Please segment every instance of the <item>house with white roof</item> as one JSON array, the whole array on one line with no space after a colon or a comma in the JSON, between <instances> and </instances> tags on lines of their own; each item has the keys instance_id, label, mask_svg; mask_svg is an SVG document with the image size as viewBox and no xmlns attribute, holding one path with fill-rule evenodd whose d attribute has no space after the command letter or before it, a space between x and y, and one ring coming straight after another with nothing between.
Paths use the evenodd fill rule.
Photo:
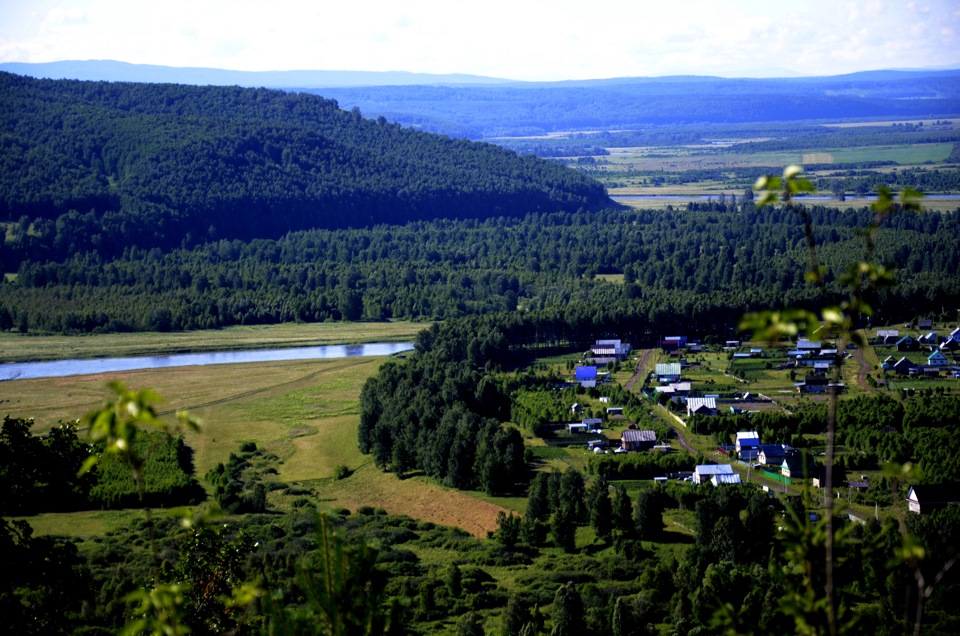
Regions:
<instances>
[{"instance_id":1,"label":"house with white roof","mask_svg":"<svg viewBox=\"0 0 960 636\"><path fill-rule=\"evenodd\" d=\"M680 363L658 363L654 371L659 382L664 383L677 382L680 380L681 372L681 367Z\"/></svg>"},{"instance_id":2,"label":"house with white roof","mask_svg":"<svg viewBox=\"0 0 960 636\"><path fill-rule=\"evenodd\" d=\"M712 477L718 475L733 475L734 473L732 466L728 464L719 464L717 465L699 465L695 467L693 478L693 483L698 484L709 482Z\"/></svg>"},{"instance_id":3,"label":"house with white roof","mask_svg":"<svg viewBox=\"0 0 960 636\"><path fill-rule=\"evenodd\" d=\"M743 483L739 474L733 473L735 474L716 474L711 477L709 481L715 487L716 487L722 484L739 484Z\"/></svg>"},{"instance_id":4,"label":"house with white roof","mask_svg":"<svg viewBox=\"0 0 960 636\"><path fill-rule=\"evenodd\" d=\"M710 397L694 398L692 397L687 399L687 416L700 415L715 415L717 411L716 397Z\"/></svg>"}]
</instances>

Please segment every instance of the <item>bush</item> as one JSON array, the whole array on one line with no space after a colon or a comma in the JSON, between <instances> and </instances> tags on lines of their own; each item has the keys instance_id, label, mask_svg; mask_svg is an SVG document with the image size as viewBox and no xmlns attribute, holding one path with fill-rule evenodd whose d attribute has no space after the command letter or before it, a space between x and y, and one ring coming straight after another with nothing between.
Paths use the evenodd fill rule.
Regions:
<instances>
[{"instance_id":1,"label":"bush","mask_svg":"<svg viewBox=\"0 0 960 636\"><path fill-rule=\"evenodd\" d=\"M350 476L351 472L347 466L343 464L338 464L334 469L334 475L335 479L340 480L344 479Z\"/></svg>"}]
</instances>

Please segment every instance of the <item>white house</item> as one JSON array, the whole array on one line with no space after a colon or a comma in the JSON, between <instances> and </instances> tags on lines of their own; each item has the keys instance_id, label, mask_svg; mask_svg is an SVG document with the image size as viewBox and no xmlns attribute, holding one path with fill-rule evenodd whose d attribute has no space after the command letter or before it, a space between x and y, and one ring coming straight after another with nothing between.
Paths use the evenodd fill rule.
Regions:
<instances>
[{"instance_id":1,"label":"white house","mask_svg":"<svg viewBox=\"0 0 960 636\"><path fill-rule=\"evenodd\" d=\"M709 482L713 476L720 475L735 475L732 466L728 464L719 464L717 465L699 465L695 467L693 478L693 482L698 485L704 483Z\"/></svg>"}]
</instances>

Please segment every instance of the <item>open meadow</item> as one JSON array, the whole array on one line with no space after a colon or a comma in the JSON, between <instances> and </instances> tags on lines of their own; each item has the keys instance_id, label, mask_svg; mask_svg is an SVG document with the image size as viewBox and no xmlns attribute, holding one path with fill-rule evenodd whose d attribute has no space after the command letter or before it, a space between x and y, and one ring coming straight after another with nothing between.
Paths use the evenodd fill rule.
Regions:
<instances>
[{"instance_id":1,"label":"open meadow","mask_svg":"<svg viewBox=\"0 0 960 636\"><path fill-rule=\"evenodd\" d=\"M202 366L134 371L114 374L8 381L0 383L0 414L35 419L35 432L43 432L60 421L75 421L98 406L107 397L106 382L117 379L132 389L151 388L165 398L158 410L172 424L174 411L187 410L201 421L200 433L186 432L185 439L192 451L197 478L239 450L241 442L250 441L278 456L276 480L314 490L321 507L355 509L368 506L460 528L480 537L495 528L496 516L502 507L462 492L441 487L426 478L414 476L402 480L373 466L371 459L358 451L359 394L365 380L375 374L386 358L368 358ZM30 519L37 532L89 536L105 531L131 517L127 512L87 512L41 515ZM350 476L340 480L333 478L335 466L347 466Z\"/></svg>"}]
</instances>

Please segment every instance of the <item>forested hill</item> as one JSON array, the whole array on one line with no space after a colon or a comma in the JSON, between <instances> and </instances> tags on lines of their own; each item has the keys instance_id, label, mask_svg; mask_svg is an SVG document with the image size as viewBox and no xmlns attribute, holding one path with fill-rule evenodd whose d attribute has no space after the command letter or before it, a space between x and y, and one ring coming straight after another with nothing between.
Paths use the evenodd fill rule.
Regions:
<instances>
[{"instance_id":1,"label":"forested hill","mask_svg":"<svg viewBox=\"0 0 960 636\"><path fill-rule=\"evenodd\" d=\"M277 237L297 229L351 227L446 217L479 218L596 208L610 203L601 184L572 170L496 147L409 130L383 120L364 120L358 111L342 111L336 102L313 95L231 87L40 80L0 73L0 222L15 222L22 230L5 258L8 269L27 253L33 259L59 258L92 248L108 256L130 246L167 248L225 238Z\"/></svg>"}]
</instances>

